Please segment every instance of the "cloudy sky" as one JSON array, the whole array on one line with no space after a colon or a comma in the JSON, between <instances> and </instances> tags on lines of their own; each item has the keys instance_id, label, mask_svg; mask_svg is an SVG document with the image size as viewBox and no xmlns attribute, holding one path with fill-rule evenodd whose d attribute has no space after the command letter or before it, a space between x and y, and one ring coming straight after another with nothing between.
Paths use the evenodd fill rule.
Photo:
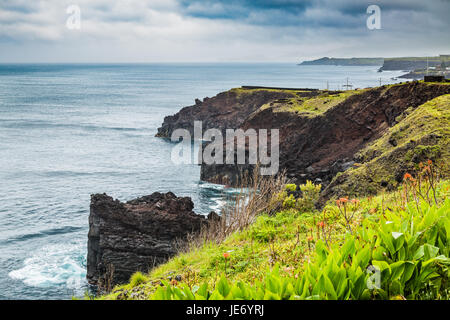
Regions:
<instances>
[{"instance_id":1,"label":"cloudy sky","mask_svg":"<svg viewBox=\"0 0 450 320\"><path fill-rule=\"evenodd\" d=\"M296 61L327 56L342 57L365 56L371 57L390 56L450 54L450 0L215 0L4 0L0 0L0 62L185 62L266 61ZM381 30L369 30L366 25L368 6L374 4L381 8ZM79 29L68 28L67 24L74 26L73 11L66 13L71 4L80 8L81 23Z\"/></svg>"}]
</instances>

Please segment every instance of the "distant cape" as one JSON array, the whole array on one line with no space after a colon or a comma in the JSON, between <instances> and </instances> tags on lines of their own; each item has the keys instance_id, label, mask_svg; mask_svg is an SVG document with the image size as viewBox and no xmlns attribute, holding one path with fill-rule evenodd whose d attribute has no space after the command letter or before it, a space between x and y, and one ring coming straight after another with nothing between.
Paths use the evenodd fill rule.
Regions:
<instances>
[{"instance_id":1,"label":"distant cape","mask_svg":"<svg viewBox=\"0 0 450 320\"><path fill-rule=\"evenodd\" d=\"M334 58L324 57L316 60L306 61L301 62L299 65L325 65L346 66L382 66L384 62L384 58Z\"/></svg>"}]
</instances>

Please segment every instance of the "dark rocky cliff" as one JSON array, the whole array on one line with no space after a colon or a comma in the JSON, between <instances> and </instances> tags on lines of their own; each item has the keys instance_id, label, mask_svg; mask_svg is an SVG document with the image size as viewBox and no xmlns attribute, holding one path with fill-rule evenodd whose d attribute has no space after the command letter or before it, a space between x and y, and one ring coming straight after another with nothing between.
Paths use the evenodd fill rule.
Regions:
<instances>
[{"instance_id":1,"label":"dark rocky cliff","mask_svg":"<svg viewBox=\"0 0 450 320\"><path fill-rule=\"evenodd\" d=\"M171 192L165 194L157 193L123 203L104 194L91 195L89 224L87 268L87 279L92 284L97 284L102 287L109 287L115 284L127 282L132 274L137 271L147 272L156 265L164 262L177 253L177 245L186 238L188 234L199 231L207 221L204 216L198 215L192 211L194 206L190 198L177 197Z\"/></svg>"},{"instance_id":2,"label":"dark rocky cliff","mask_svg":"<svg viewBox=\"0 0 450 320\"><path fill-rule=\"evenodd\" d=\"M357 156L358 151L382 136L390 128L395 125L406 110L413 110L433 98L450 93L450 85L430 84L418 82L355 91L339 103L326 108L340 93L326 92L310 92L312 100L302 97L307 92L292 92L298 97L294 99L274 99L258 109L254 102L251 109L257 109L243 120L234 123L240 125L227 128L258 129L280 129L280 170L286 170L288 177L298 184L309 180L321 183L326 187L337 174L354 166L361 160ZM245 170L252 171L253 165L210 165L202 164L200 179L216 183L237 184L240 173ZM175 117L185 125L197 120L198 111L193 110L189 113L179 113ZM222 99L221 109L226 110L227 106ZM211 99L210 108L217 104ZM319 106L313 109L308 104ZM176 123L172 123L172 129L176 128ZM214 114L219 111L213 111L209 114ZM227 122L225 127L231 124ZM191 109L202 107L198 106Z\"/></svg>"},{"instance_id":3,"label":"dark rocky cliff","mask_svg":"<svg viewBox=\"0 0 450 320\"><path fill-rule=\"evenodd\" d=\"M288 91L266 90L253 90L249 91L238 89L234 89L229 91L223 92L212 98L205 98L203 101L197 100L195 105L184 108L174 115L165 117L163 124L158 130L157 137L170 138L174 130L181 128L189 130L193 139L194 136L194 121L202 121L204 130L211 128L215 128L221 130L240 127L250 114L258 109L261 105L277 99L290 97L293 95Z\"/></svg>"}]
</instances>

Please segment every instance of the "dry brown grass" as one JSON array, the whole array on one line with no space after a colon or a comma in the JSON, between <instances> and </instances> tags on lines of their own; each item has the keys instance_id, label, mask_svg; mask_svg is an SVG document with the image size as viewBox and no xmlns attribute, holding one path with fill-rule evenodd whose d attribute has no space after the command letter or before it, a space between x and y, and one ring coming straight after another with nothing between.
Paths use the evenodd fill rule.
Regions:
<instances>
[{"instance_id":1,"label":"dry brown grass","mask_svg":"<svg viewBox=\"0 0 450 320\"><path fill-rule=\"evenodd\" d=\"M273 197L284 190L286 184L288 183L285 172L282 172L276 176L272 176L266 177L259 175L259 167L256 166L251 176L247 174L242 174L239 194L229 201L231 204L222 209L220 219L211 221L202 229L200 233L190 236L187 245L188 250L194 247L198 247L209 242L220 243L233 233L244 229L253 223L258 215L262 213L270 213L276 211L280 204Z\"/></svg>"}]
</instances>

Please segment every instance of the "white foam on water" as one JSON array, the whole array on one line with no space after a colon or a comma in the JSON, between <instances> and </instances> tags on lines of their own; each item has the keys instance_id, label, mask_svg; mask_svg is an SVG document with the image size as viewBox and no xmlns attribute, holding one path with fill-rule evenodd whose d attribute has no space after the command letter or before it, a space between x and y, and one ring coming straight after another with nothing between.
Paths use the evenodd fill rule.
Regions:
<instances>
[{"instance_id":1,"label":"white foam on water","mask_svg":"<svg viewBox=\"0 0 450 320\"><path fill-rule=\"evenodd\" d=\"M86 273L83 250L82 249L83 243L80 242L76 243L47 245L39 249L30 257L24 260L22 268L10 272L9 275L12 279L21 280L26 284L30 286L41 287L49 287L57 285L64 286L68 289L78 290L86 285Z\"/></svg>"}]
</instances>

